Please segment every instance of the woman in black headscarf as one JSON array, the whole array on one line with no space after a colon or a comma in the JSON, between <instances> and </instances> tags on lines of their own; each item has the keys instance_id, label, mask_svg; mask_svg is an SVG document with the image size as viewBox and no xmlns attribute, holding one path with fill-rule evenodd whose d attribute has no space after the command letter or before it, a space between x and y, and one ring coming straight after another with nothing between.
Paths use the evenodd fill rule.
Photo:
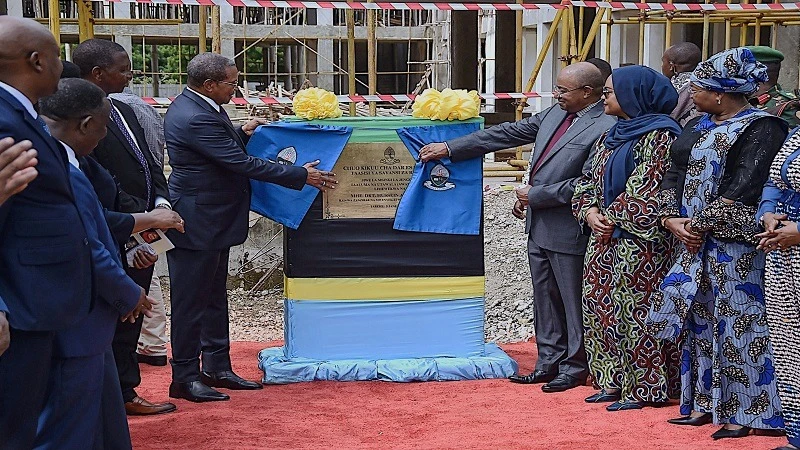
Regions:
<instances>
[{"instance_id":1,"label":"woman in black headscarf","mask_svg":"<svg viewBox=\"0 0 800 450\"><path fill-rule=\"evenodd\" d=\"M668 166L670 145L680 132L680 126L668 115L677 104L677 92L666 77L645 66L626 66L612 72L603 91L605 114L617 116L619 120L598 142L591 172L578 181L573 199L575 217L592 232L585 260L583 298L585 334L584 340L591 372L601 391L587 398L589 403L614 402L606 408L610 411L640 409L649 404L666 402L677 389L677 373L668 374L668 359L678 360L673 347L661 343L644 330L652 295L671 264L672 241L658 225L658 213L655 195Z\"/></svg>"}]
</instances>

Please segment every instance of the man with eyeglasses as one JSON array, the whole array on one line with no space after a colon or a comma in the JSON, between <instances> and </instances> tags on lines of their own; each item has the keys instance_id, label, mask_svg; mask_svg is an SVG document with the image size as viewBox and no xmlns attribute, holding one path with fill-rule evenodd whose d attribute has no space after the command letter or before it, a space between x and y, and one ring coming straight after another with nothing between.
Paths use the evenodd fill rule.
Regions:
<instances>
[{"instance_id":1,"label":"man with eyeglasses","mask_svg":"<svg viewBox=\"0 0 800 450\"><path fill-rule=\"evenodd\" d=\"M110 172L121 188L117 211L124 213L143 213L158 208L171 209L166 178L161 167L149 150L144 130L131 107L110 97L111 108L106 137L100 141L91 156ZM130 57L122 46L111 41L90 38L74 48L72 60L80 69L81 77L100 87L107 95L121 93L128 85L132 78ZM139 396L134 389L142 382L136 352L144 315L133 322L118 322L112 345L126 411L130 415L150 415L171 412L177 408L173 403L152 403ZM131 267L123 260L127 274L148 293L157 256L142 251Z\"/></svg>"},{"instance_id":2,"label":"man with eyeglasses","mask_svg":"<svg viewBox=\"0 0 800 450\"><path fill-rule=\"evenodd\" d=\"M449 157L454 161L478 157L487 153L534 142L528 176L524 186L517 188L517 200L512 210L513 216L526 221L530 270L533 288L536 339L538 354L535 370L529 375L512 375L510 381L523 384L546 383L542 387L543 392L560 392L586 383L588 368L583 343L582 296L581 291L584 256L588 239L572 215L571 202L577 178L591 169L595 141L615 123L615 119L602 113L601 90L605 81L599 69L590 63L582 62L567 66L558 74L554 94L558 104L518 122L502 124L443 143L429 144L421 149L420 158L425 161Z\"/></svg>"},{"instance_id":3,"label":"man with eyeglasses","mask_svg":"<svg viewBox=\"0 0 800 450\"><path fill-rule=\"evenodd\" d=\"M247 155L245 148L250 136L264 119L253 119L241 126L234 126L222 105L228 104L235 93L239 73L234 61L219 54L203 53L194 57L187 66L187 87L171 104L165 117L165 138L172 172L169 182L170 193L177 212L194 226L187 226L184 234L167 234L176 247L166 255L169 260L171 303L172 382L169 389L170 397L199 402L229 400L229 395L213 389L246 390L262 389L261 384L243 379L233 372L230 357L227 289L229 247L244 243L248 233L250 201L250 179L274 183L299 191L307 184L322 190L332 188L336 181L332 173L315 169L319 161L294 165L284 165Z\"/></svg>"}]
</instances>

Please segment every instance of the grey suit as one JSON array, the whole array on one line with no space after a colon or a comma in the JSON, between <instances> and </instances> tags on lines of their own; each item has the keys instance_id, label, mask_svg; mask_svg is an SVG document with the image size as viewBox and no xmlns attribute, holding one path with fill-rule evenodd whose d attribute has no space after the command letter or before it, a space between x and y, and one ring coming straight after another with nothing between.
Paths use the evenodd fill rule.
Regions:
<instances>
[{"instance_id":1,"label":"grey suit","mask_svg":"<svg viewBox=\"0 0 800 450\"><path fill-rule=\"evenodd\" d=\"M571 202L577 178L590 170L596 140L615 123L615 119L604 114L601 102L575 120L546 157L532 177L526 223L530 267L534 297L536 338L538 350L536 369L552 374L561 373L584 379L588 372L583 342L583 333L581 291L584 255L588 239L572 215ZM526 119L493 127L447 142L454 161L464 160L502 149L535 142L532 161L538 161L550 139L568 114L556 105Z\"/></svg>"}]
</instances>

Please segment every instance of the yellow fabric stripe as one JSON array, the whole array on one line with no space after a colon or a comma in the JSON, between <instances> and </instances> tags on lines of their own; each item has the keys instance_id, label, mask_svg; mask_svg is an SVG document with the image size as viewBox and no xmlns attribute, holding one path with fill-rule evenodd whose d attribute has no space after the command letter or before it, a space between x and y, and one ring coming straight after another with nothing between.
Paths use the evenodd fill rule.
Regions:
<instances>
[{"instance_id":1,"label":"yellow fabric stripe","mask_svg":"<svg viewBox=\"0 0 800 450\"><path fill-rule=\"evenodd\" d=\"M286 297L293 300L368 300L391 301L439 299L453 299L483 297L485 278L481 276L467 276L463 277L398 277L376 278L284 278L284 292Z\"/></svg>"}]
</instances>

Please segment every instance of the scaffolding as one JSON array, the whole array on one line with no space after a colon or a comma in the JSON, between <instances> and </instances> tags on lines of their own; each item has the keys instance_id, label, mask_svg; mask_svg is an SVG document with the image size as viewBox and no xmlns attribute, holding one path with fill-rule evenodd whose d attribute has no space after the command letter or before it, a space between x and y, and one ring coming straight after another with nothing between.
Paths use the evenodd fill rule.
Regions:
<instances>
[{"instance_id":1,"label":"scaffolding","mask_svg":"<svg viewBox=\"0 0 800 450\"><path fill-rule=\"evenodd\" d=\"M242 71L243 95L290 95L300 87L315 83L322 76L332 77L334 91L351 95L377 93L381 91L418 93L427 86L447 85L453 69L448 38L451 15L460 11L369 9L318 9L235 6L231 21L242 31L235 39L235 54ZM701 11L593 8L565 3L558 6L546 29L536 31L546 35L537 52L536 62L529 74L522 73L523 10L516 11L515 55L515 92L531 92L549 55L557 55L562 66L594 56L610 59L614 37L631 36L630 28L638 28L638 63L644 63L646 53L659 52L674 42L674 26L690 24L702 30L700 37L703 55L708 56L714 48L720 49L749 44L776 46L778 28L800 25L800 10L754 9L739 10L709 9ZM130 11L130 18L116 18L112 3L82 0L23 0L24 12L49 24L60 40L64 25L78 24L78 41L93 36L95 27L107 26L115 38L124 26L136 45L137 75L148 81L151 88L142 88L140 95L158 95L161 79L177 80L178 88L185 81L184 53L193 54L207 50L207 28L211 27L211 51L220 51L222 40L219 6L138 3L124 4ZM158 64L158 46L177 45L179 66L177 71L164 72ZM654 26L663 30L663 48L647 50L647 31ZM167 25L177 28L176 36L161 39L147 34L149 25ZM404 38L378 39L376 30L387 27L405 27L408 31ZM524 98L516 105L516 118L521 118L527 102ZM320 26L317 18L323 14L331 15L330 26ZM326 31L309 38L307 30L320 27ZM322 41L334 42L331 48L321 49L318 44ZM511 64L511 58L503 58L498 64ZM325 62L329 70L320 70L319 61ZM138 33L129 32L132 26L141 27ZM356 105L350 105L350 112L356 114ZM366 58L356 58L356 53L366 54ZM374 101L368 110L376 112ZM58 8L58 16L48 13ZM66 40L74 42L74 35Z\"/></svg>"}]
</instances>

